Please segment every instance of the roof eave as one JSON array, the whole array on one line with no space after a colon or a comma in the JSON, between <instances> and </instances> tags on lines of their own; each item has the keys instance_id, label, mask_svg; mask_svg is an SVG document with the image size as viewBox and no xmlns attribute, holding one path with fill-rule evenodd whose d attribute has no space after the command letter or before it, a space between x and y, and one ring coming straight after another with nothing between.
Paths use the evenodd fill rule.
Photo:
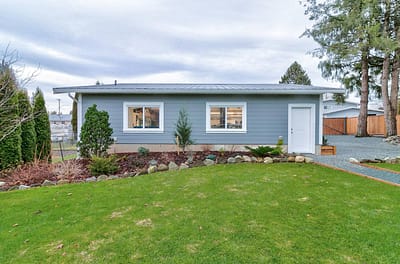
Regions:
<instances>
[{"instance_id":1,"label":"roof eave","mask_svg":"<svg viewBox=\"0 0 400 264\"><path fill-rule=\"evenodd\" d=\"M69 93L92 94L242 94L289 94L293 95L298 94L311 94L338 93L343 93L346 91L343 89L322 89L314 90L316 89L304 90L253 90L249 89L237 90L224 90L198 89L189 91L185 90L173 90L151 89L134 89L136 90L126 89L120 90L116 89L112 91L105 89L96 89L74 88L60 87L62 88L53 88L53 93L56 94Z\"/></svg>"}]
</instances>

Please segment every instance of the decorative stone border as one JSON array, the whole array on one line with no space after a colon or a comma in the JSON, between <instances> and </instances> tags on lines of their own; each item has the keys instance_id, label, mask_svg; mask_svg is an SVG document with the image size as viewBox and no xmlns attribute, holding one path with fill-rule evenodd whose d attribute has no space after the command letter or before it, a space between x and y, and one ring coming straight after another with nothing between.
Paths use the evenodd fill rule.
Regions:
<instances>
[{"instance_id":1,"label":"decorative stone border","mask_svg":"<svg viewBox=\"0 0 400 264\"><path fill-rule=\"evenodd\" d=\"M188 160L178 166L176 163L171 161L168 165L164 164L160 164L155 160L151 160L148 167L145 167L138 171L115 175L101 175L97 177L93 176L85 179L85 180L79 182L96 182L108 180L112 180L122 178L133 177L164 171L173 171L182 170L194 167L205 166L212 166L216 164L225 164L248 163L262 163L266 164L279 163L315 163L312 158L299 155L293 155L282 157L272 157L258 158L245 155L237 155L233 157L229 157L225 162L217 162L215 155L209 155L200 163L194 164L193 160L188 159ZM61 179L57 181L51 181L46 179L42 184L35 184L30 186L26 185L17 185L7 189L1 189L7 183L0 181L0 191L25 190L35 187L39 187L61 185L71 183L67 180Z\"/></svg>"}]
</instances>

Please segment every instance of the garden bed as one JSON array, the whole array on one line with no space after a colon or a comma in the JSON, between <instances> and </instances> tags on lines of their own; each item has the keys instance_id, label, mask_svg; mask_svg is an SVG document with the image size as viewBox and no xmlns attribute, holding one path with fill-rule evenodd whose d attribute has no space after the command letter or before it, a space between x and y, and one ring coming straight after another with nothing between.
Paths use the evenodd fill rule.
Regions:
<instances>
[{"instance_id":1,"label":"garden bed","mask_svg":"<svg viewBox=\"0 0 400 264\"><path fill-rule=\"evenodd\" d=\"M205 166L217 164L249 162L267 163L290 162L308 162L313 160L299 156L296 161L296 156L287 154L272 157L258 158L254 157L248 152L229 152L207 151L181 153L173 152L152 152L142 156L138 153L131 153L115 154L118 170L112 175L101 175L97 177L93 177L90 173L88 166L91 160L85 159L75 159L52 164L42 162L27 165L23 165L13 171L3 172L0 176L0 190L5 190L24 189L32 187L60 184L84 182L120 178L131 177L163 170L176 170L194 167Z\"/></svg>"}]
</instances>

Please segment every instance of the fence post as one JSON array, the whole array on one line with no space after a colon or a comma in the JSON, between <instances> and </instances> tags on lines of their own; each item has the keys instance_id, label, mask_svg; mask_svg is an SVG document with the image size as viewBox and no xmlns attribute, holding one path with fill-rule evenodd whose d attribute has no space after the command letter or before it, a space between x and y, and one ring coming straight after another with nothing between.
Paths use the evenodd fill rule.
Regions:
<instances>
[{"instance_id":1,"label":"fence post","mask_svg":"<svg viewBox=\"0 0 400 264\"><path fill-rule=\"evenodd\" d=\"M344 117L343 121L344 119L344 133L342 134L347 135L347 117Z\"/></svg>"}]
</instances>

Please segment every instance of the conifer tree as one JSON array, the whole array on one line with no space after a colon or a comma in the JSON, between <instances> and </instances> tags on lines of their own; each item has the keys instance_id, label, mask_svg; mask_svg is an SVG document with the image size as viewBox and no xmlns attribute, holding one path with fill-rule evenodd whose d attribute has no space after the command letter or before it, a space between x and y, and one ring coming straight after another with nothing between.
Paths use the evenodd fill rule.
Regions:
<instances>
[{"instance_id":1,"label":"conifer tree","mask_svg":"<svg viewBox=\"0 0 400 264\"><path fill-rule=\"evenodd\" d=\"M300 64L295 61L295 62L290 65L286 72L281 78L280 82L279 83L293 84L306 85L311 85L311 81L306 72L302 67Z\"/></svg>"},{"instance_id":2,"label":"conifer tree","mask_svg":"<svg viewBox=\"0 0 400 264\"><path fill-rule=\"evenodd\" d=\"M81 129L80 140L77 144L79 148L79 152L82 157L89 158L96 156L101 157L106 155L109 147L113 142L112 134L113 130L110 126L108 113L105 111L99 111L96 104L95 104L88 108L85 114L85 120L83 124Z\"/></svg>"},{"instance_id":3,"label":"conifer tree","mask_svg":"<svg viewBox=\"0 0 400 264\"><path fill-rule=\"evenodd\" d=\"M18 91L16 79L13 71L10 65L5 63L3 59L0 69L0 144L0 170L14 167L20 163L21 159L21 131L19 114L18 109Z\"/></svg>"},{"instance_id":4,"label":"conifer tree","mask_svg":"<svg viewBox=\"0 0 400 264\"><path fill-rule=\"evenodd\" d=\"M36 143L36 138L35 125L33 117L32 107L26 90L20 90L18 94L19 113L21 120L25 120L21 124L21 144L22 160L24 163L28 163L34 161L35 157Z\"/></svg>"},{"instance_id":5,"label":"conifer tree","mask_svg":"<svg viewBox=\"0 0 400 264\"><path fill-rule=\"evenodd\" d=\"M181 109L179 112L178 121L177 120L174 136L174 140L178 139L178 144L180 148L182 148L183 152L185 151L186 147L194 143L191 137L192 130L187 111L185 109Z\"/></svg>"},{"instance_id":6,"label":"conifer tree","mask_svg":"<svg viewBox=\"0 0 400 264\"><path fill-rule=\"evenodd\" d=\"M51 161L51 135L49 117L47 111L43 94L41 90L38 87L34 96L34 103L33 112L35 113L34 122L36 137L36 158L40 160Z\"/></svg>"}]
</instances>

